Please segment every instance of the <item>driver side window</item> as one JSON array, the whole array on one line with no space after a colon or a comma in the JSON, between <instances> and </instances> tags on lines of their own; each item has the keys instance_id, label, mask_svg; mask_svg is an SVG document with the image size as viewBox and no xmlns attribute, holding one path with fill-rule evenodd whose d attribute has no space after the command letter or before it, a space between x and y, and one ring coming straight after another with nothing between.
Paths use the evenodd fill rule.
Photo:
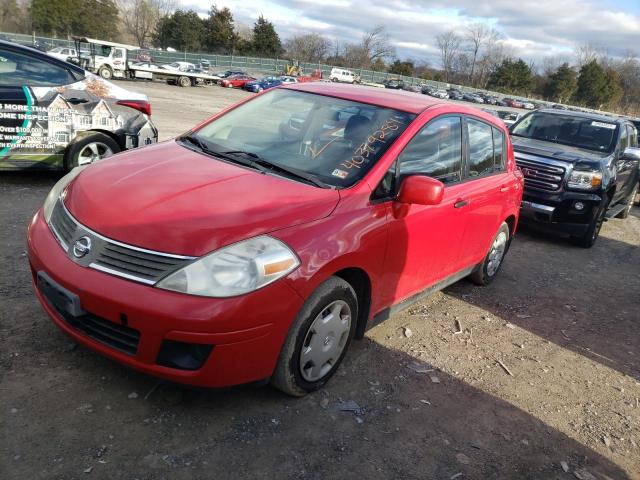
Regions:
<instances>
[{"instance_id":1,"label":"driver side window","mask_svg":"<svg viewBox=\"0 0 640 480\"><path fill-rule=\"evenodd\" d=\"M461 118L457 116L446 116L432 121L422 128L408 144L398 158L398 176L399 180L408 175L418 174L432 177L446 184L454 183L460 181L462 177L462 125Z\"/></svg>"}]
</instances>

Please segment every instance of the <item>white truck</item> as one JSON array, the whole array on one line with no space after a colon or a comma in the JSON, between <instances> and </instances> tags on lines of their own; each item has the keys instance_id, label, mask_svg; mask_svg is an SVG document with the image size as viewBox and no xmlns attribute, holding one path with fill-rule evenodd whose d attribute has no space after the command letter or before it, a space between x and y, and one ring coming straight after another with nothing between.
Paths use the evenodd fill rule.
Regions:
<instances>
[{"instance_id":1,"label":"white truck","mask_svg":"<svg viewBox=\"0 0 640 480\"><path fill-rule=\"evenodd\" d=\"M203 72L172 70L154 64L150 62L141 62L136 52L141 49L135 46L83 37L73 37L76 45L76 51L81 52L74 61L83 68L99 75L103 78L108 80L115 78L145 79L150 80L154 79L161 80L184 87L193 86L200 84L212 83L216 77Z\"/></svg>"}]
</instances>

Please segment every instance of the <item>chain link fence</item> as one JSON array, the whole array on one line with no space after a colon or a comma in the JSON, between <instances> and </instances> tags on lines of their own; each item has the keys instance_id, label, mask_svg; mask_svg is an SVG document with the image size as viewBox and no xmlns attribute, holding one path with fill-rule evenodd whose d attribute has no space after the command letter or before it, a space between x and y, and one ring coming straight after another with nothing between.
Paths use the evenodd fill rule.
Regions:
<instances>
[{"instance_id":1,"label":"chain link fence","mask_svg":"<svg viewBox=\"0 0 640 480\"><path fill-rule=\"evenodd\" d=\"M222 71L230 69L242 69L253 74L282 74L290 63L289 59L277 58L266 58L230 55L221 55L206 53L195 53L175 51L166 51L151 49L144 49L150 52L154 63L169 63L181 61L197 64L208 60L211 70ZM469 92L480 92L500 98L506 97L501 93L431 80L370 70L353 68L349 70L359 75L363 83L381 83L389 78L400 79L408 86L420 86L425 85L435 88L442 89L455 88L464 93ZM0 40L5 40L26 45L33 45L48 50L55 47L75 47L75 42L71 40L30 35L0 32ZM330 73L333 68L347 69L350 67L341 67L319 63L299 63L300 68L308 75L317 70L321 71L323 78L329 78ZM537 100L536 103L549 106L553 103ZM521 100L528 100L523 97L509 95L509 97Z\"/></svg>"}]
</instances>

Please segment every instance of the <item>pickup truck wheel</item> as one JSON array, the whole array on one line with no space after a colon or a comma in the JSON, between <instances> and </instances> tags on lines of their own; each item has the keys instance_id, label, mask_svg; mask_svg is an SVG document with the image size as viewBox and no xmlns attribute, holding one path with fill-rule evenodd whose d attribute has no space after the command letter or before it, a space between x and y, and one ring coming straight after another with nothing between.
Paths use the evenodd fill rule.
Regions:
<instances>
[{"instance_id":1,"label":"pickup truck wheel","mask_svg":"<svg viewBox=\"0 0 640 480\"><path fill-rule=\"evenodd\" d=\"M483 262L469 275L469 279L474 283L482 286L487 285L493 281L497 274L508 249L510 236L510 231L506 222L503 222L500 227Z\"/></svg>"},{"instance_id":2,"label":"pickup truck wheel","mask_svg":"<svg viewBox=\"0 0 640 480\"><path fill-rule=\"evenodd\" d=\"M609 201L600 206L596 216L589 225L587 231L582 236L576 237L571 237L574 244L583 248L591 248L595 243L598 237L604 221Z\"/></svg>"},{"instance_id":3,"label":"pickup truck wheel","mask_svg":"<svg viewBox=\"0 0 640 480\"><path fill-rule=\"evenodd\" d=\"M102 66L98 71L99 76L106 80L110 80L113 76L113 73L110 67L106 66Z\"/></svg>"},{"instance_id":4,"label":"pickup truck wheel","mask_svg":"<svg viewBox=\"0 0 640 480\"><path fill-rule=\"evenodd\" d=\"M636 197L638 193L638 184L636 184L628 198L626 202L626 204L625 209L617 216L622 219L626 219L629 215L634 204Z\"/></svg>"},{"instance_id":5,"label":"pickup truck wheel","mask_svg":"<svg viewBox=\"0 0 640 480\"><path fill-rule=\"evenodd\" d=\"M78 166L86 165L94 162L99 159L108 157L121 151L120 147L117 142L107 135L100 133L93 133L77 140L70 144L67 148L65 156L65 167L68 172Z\"/></svg>"},{"instance_id":6,"label":"pickup truck wheel","mask_svg":"<svg viewBox=\"0 0 640 480\"><path fill-rule=\"evenodd\" d=\"M355 332L356 320L358 316L358 306L356 294L350 284L338 277L330 277L317 288L304 304L293 323L283 346L271 380L272 385L287 394L294 396L303 396L322 387L336 371L344 357Z\"/></svg>"},{"instance_id":7,"label":"pickup truck wheel","mask_svg":"<svg viewBox=\"0 0 640 480\"><path fill-rule=\"evenodd\" d=\"M192 83L190 78L185 76L180 76L178 80L178 85L182 87L187 87L191 86Z\"/></svg>"}]
</instances>

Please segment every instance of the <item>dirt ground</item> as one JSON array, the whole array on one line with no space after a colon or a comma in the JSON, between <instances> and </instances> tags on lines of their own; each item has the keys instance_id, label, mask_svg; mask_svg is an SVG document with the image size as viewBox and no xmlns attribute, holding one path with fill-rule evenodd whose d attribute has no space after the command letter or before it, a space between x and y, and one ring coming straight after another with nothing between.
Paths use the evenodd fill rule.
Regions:
<instances>
[{"instance_id":1,"label":"dirt ground","mask_svg":"<svg viewBox=\"0 0 640 480\"><path fill-rule=\"evenodd\" d=\"M463 280L369 331L363 341L355 341L340 370L324 390L300 399L286 397L268 386L209 391L171 386L130 370L75 345L46 316L33 296L25 250L25 228L57 176L32 173L1 173L0 188L0 479L165 479L262 478L497 479L640 479L640 208L635 208L630 219L608 221L594 249L578 249L564 240L524 230L517 234L500 275L492 285L481 289ZM247 94L215 87L183 89L157 84L125 84L149 94L162 139L176 135L217 110Z\"/></svg>"}]
</instances>

